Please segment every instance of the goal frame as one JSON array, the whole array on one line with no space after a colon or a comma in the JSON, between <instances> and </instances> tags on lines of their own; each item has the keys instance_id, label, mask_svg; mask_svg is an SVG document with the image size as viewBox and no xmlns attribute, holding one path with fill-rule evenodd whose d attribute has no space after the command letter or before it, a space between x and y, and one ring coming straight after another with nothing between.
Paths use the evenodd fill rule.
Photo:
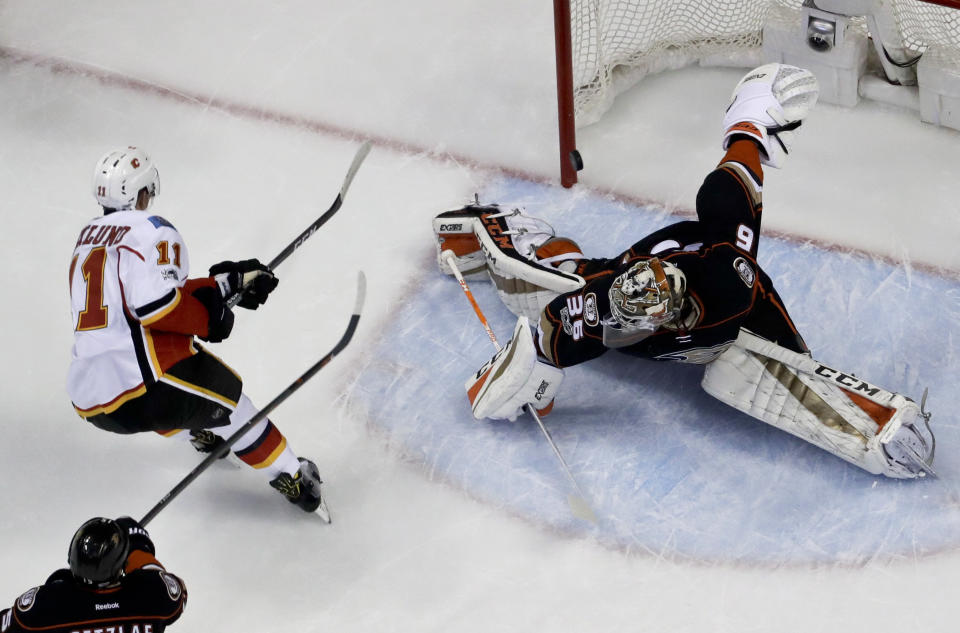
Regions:
<instances>
[{"instance_id":1,"label":"goal frame","mask_svg":"<svg viewBox=\"0 0 960 633\"><path fill-rule=\"evenodd\" d=\"M570 0L554 0L554 21L558 114L561 186L571 188L578 181L577 174L583 165L576 147L576 131L572 59L572 42Z\"/></svg>"},{"instance_id":2,"label":"goal frame","mask_svg":"<svg viewBox=\"0 0 960 633\"><path fill-rule=\"evenodd\" d=\"M573 78L573 37L571 19L571 0L553 0L557 89L557 100L560 170L560 182L563 187L569 188L578 182L577 172L583 168L583 162L576 145L576 125ZM960 11L960 0L919 0L925 3L942 6Z\"/></svg>"}]
</instances>

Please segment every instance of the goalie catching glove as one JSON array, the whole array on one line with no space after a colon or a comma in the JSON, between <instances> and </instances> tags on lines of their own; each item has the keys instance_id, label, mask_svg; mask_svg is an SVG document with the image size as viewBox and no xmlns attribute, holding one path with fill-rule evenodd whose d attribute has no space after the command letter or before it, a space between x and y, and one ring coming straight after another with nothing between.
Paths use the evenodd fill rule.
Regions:
<instances>
[{"instance_id":1,"label":"goalie catching glove","mask_svg":"<svg viewBox=\"0 0 960 633\"><path fill-rule=\"evenodd\" d=\"M809 71L793 66L776 63L771 63L756 68L743 77L735 88L723 120L724 137L723 149L727 149L736 137L750 138L762 147L761 163L779 168L791 147L795 131L815 104L819 94L819 87L815 76Z\"/></svg>"},{"instance_id":2,"label":"goalie catching glove","mask_svg":"<svg viewBox=\"0 0 960 633\"><path fill-rule=\"evenodd\" d=\"M524 406L529 404L542 414L548 413L564 375L563 370L538 360L528 320L524 317L519 317L511 340L474 374L466 381L465 386L474 416L477 420L486 418L515 420L522 412Z\"/></svg>"},{"instance_id":3,"label":"goalie catching glove","mask_svg":"<svg viewBox=\"0 0 960 633\"><path fill-rule=\"evenodd\" d=\"M579 247L573 240L556 236L552 227L543 220L525 215L518 209L503 211L496 205L469 205L461 209L440 214L434 220L438 262L441 272L450 275L452 271L443 256L445 251L452 251L455 264L464 276L487 271L505 305L517 316L524 316L533 321L539 320L542 309L560 294L583 287L584 280L575 273L578 261L584 257Z\"/></svg>"},{"instance_id":4,"label":"goalie catching glove","mask_svg":"<svg viewBox=\"0 0 960 633\"><path fill-rule=\"evenodd\" d=\"M240 295L237 305L244 308L255 310L261 305L265 303L269 294L277 287L278 280L269 268L256 259L250 259L237 262L225 261L212 266L209 270L209 275L215 279L224 302L229 303L236 295Z\"/></svg>"}]
</instances>

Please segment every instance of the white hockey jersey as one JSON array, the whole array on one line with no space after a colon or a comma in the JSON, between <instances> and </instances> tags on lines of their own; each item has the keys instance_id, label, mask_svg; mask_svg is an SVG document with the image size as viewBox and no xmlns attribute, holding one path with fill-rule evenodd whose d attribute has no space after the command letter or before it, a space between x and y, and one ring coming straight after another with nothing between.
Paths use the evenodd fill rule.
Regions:
<instances>
[{"instance_id":1,"label":"white hockey jersey","mask_svg":"<svg viewBox=\"0 0 960 633\"><path fill-rule=\"evenodd\" d=\"M78 412L84 417L114 410L128 400L139 395L173 363L196 352L191 335L152 332L148 327L174 310L182 298L181 290L189 275L189 261L186 247L178 231L163 218L144 211L117 211L92 220L81 230L73 253L69 275L74 341L67 383L68 393Z\"/></svg>"}]
</instances>

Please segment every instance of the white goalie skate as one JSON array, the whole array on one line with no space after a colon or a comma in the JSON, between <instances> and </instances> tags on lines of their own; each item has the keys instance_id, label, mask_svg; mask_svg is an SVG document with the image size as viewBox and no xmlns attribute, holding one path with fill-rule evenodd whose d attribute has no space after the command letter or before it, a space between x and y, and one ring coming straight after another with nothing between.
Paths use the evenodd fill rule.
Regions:
<instances>
[{"instance_id":1,"label":"white goalie skate","mask_svg":"<svg viewBox=\"0 0 960 633\"><path fill-rule=\"evenodd\" d=\"M932 467L935 453L935 438L930 427L931 414L925 410L926 401L928 393L925 388L919 407L911 401L901 411L899 425L888 425L878 436L880 444L889 461L902 467L913 476L937 476Z\"/></svg>"}]
</instances>

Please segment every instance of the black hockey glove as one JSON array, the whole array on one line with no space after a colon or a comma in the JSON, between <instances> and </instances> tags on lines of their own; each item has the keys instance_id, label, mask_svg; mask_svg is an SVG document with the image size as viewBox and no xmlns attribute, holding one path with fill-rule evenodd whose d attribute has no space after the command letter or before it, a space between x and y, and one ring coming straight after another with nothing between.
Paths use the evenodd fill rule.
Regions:
<instances>
[{"instance_id":1,"label":"black hockey glove","mask_svg":"<svg viewBox=\"0 0 960 633\"><path fill-rule=\"evenodd\" d=\"M118 525L128 533L130 545L130 551L141 550L155 556L155 547L147 531L135 520L128 516L122 516L115 520Z\"/></svg>"},{"instance_id":2,"label":"black hockey glove","mask_svg":"<svg viewBox=\"0 0 960 633\"><path fill-rule=\"evenodd\" d=\"M256 259L250 259L237 262L227 261L219 263L211 267L209 271L210 276L215 278L223 298L228 302L236 295L241 295L237 305L244 308L254 310L267 301L268 296L277 286L278 280L269 268Z\"/></svg>"},{"instance_id":3,"label":"black hockey glove","mask_svg":"<svg viewBox=\"0 0 960 633\"><path fill-rule=\"evenodd\" d=\"M201 302L208 311L208 336L199 336L202 340L212 343L217 343L226 339L231 333L234 323L234 315L224 299L216 288L205 286L192 291L193 296Z\"/></svg>"}]
</instances>

